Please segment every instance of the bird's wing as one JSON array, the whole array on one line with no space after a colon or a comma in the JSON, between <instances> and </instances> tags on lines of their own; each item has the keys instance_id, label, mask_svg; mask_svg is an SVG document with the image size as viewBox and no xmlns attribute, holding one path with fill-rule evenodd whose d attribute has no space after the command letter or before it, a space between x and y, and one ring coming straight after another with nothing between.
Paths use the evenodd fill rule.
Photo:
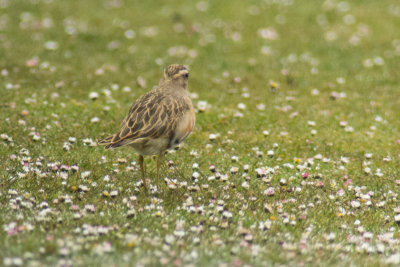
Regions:
<instances>
[{"instance_id":1,"label":"bird's wing","mask_svg":"<svg viewBox=\"0 0 400 267\"><path fill-rule=\"evenodd\" d=\"M127 116L122 122L121 128L118 134L115 134L109 142L110 147L116 147L134 142L136 139L143 138L153 139L163 137L169 138L171 139L177 126L183 115L190 107L186 102L181 99L164 94L162 91L156 90L148 93L139 98L131 107Z\"/></svg>"}]
</instances>

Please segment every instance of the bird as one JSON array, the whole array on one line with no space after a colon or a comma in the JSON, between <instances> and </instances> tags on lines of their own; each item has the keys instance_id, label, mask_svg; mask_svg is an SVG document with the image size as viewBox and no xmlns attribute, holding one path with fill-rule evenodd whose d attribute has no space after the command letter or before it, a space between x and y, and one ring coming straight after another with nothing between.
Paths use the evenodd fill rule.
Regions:
<instances>
[{"instance_id":1,"label":"bird","mask_svg":"<svg viewBox=\"0 0 400 267\"><path fill-rule=\"evenodd\" d=\"M129 146L134 148L138 153L138 159L144 188L147 190L145 174L144 156L154 155L158 155L156 183L159 187L159 169L163 156L167 150L172 149L184 141L193 131L195 124L195 113L192 102L188 93L188 86L189 70L186 66L178 64L172 64L165 69L157 87L141 96L132 104L126 117L122 120L119 132L107 137L97 143L106 147L104 149L111 149L123 146Z\"/></svg>"}]
</instances>

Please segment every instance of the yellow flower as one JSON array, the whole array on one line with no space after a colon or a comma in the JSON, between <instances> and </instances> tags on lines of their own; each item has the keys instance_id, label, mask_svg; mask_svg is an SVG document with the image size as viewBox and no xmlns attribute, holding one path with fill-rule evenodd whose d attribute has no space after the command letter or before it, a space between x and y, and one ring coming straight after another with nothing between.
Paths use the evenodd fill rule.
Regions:
<instances>
[{"instance_id":1,"label":"yellow flower","mask_svg":"<svg viewBox=\"0 0 400 267\"><path fill-rule=\"evenodd\" d=\"M278 86L278 84L274 81L270 81L270 86L273 88L277 88Z\"/></svg>"},{"instance_id":2,"label":"yellow flower","mask_svg":"<svg viewBox=\"0 0 400 267\"><path fill-rule=\"evenodd\" d=\"M71 186L71 190L74 191L78 190L77 189L77 187L75 186Z\"/></svg>"}]
</instances>

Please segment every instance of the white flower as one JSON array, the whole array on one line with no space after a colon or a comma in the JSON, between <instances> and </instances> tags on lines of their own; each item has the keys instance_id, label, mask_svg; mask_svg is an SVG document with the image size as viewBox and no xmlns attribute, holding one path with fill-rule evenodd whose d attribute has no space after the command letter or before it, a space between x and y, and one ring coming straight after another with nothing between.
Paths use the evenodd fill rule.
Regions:
<instances>
[{"instance_id":1,"label":"white flower","mask_svg":"<svg viewBox=\"0 0 400 267\"><path fill-rule=\"evenodd\" d=\"M89 98L93 100L97 99L99 96L100 95L96 92L92 92L89 94Z\"/></svg>"},{"instance_id":2,"label":"white flower","mask_svg":"<svg viewBox=\"0 0 400 267\"><path fill-rule=\"evenodd\" d=\"M373 60L374 64L380 66L384 64L384 62L383 58L379 57L375 57Z\"/></svg>"},{"instance_id":3,"label":"white flower","mask_svg":"<svg viewBox=\"0 0 400 267\"><path fill-rule=\"evenodd\" d=\"M212 141L216 139L218 136L219 138L219 134L210 134L209 136L209 140Z\"/></svg>"},{"instance_id":4,"label":"white flower","mask_svg":"<svg viewBox=\"0 0 400 267\"><path fill-rule=\"evenodd\" d=\"M257 31L258 34L261 38L269 40L276 40L278 37L278 35L274 28L270 27L266 28L262 28Z\"/></svg>"},{"instance_id":5,"label":"white flower","mask_svg":"<svg viewBox=\"0 0 400 267\"><path fill-rule=\"evenodd\" d=\"M245 181L243 182L242 182L241 186L246 189L250 188L249 187L249 183Z\"/></svg>"},{"instance_id":6,"label":"white flower","mask_svg":"<svg viewBox=\"0 0 400 267\"><path fill-rule=\"evenodd\" d=\"M275 195L275 189L272 187L267 188L269 189L264 190L263 194L268 196L272 196Z\"/></svg>"},{"instance_id":7,"label":"white flower","mask_svg":"<svg viewBox=\"0 0 400 267\"><path fill-rule=\"evenodd\" d=\"M370 174L371 173L371 169L369 167L365 167L364 170L364 171L366 174Z\"/></svg>"},{"instance_id":8,"label":"white flower","mask_svg":"<svg viewBox=\"0 0 400 267\"><path fill-rule=\"evenodd\" d=\"M238 109L243 110L247 109L246 108L246 105L243 103L239 103L238 105Z\"/></svg>"},{"instance_id":9,"label":"white flower","mask_svg":"<svg viewBox=\"0 0 400 267\"><path fill-rule=\"evenodd\" d=\"M365 153L365 155L364 155L366 159L371 159L373 154L371 153Z\"/></svg>"},{"instance_id":10,"label":"white flower","mask_svg":"<svg viewBox=\"0 0 400 267\"><path fill-rule=\"evenodd\" d=\"M91 173L91 171L85 171L81 173L81 178L84 179L88 177Z\"/></svg>"},{"instance_id":11,"label":"white flower","mask_svg":"<svg viewBox=\"0 0 400 267\"><path fill-rule=\"evenodd\" d=\"M387 258L385 263L388 264L392 264L396 265L400 264L400 253L396 253L398 254L394 254L390 256Z\"/></svg>"},{"instance_id":12,"label":"white flower","mask_svg":"<svg viewBox=\"0 0 400 267\"><path fill-rule=\"evenodd\" d=\"M95 249L94 247L94 252L99 255L104 255L102 254L112 252L112 248L111 243L106 241L107 242L104 242L100 244L96 245Z\"/></svg>"},{"instance_id":13,"label":"white flower","mask_svg":"<svg viewBox=\"0 0 400 267\"><path fill-rule=\"evenodd\" d=\"M316 124L315 121L308 121L307 123L308 125L313 127L317 125Z\"/></svg>"},{"instance_id":14,"label":"white flower","mask_svg":"<svg viewBox=\"0 0 400 267\"><path fill-rule=\"evenodd\" d=\"M336 234L332 232L333 233L330 233L326 235L325 234L325 239L328 241L332 241L336 238Z\"/></svg>"},{"instance_id":15,"label":"white flower","mask_svg":"<svg viewBox=\"0 0 400 267\"><path fill-rule=\"evenodd\" d=\"M353 208L359 208L360 206L360 202L355 200L352 200L354 201L350 201L352 202L350 203Z\"/></svg>"},{"instance_id":16,"label":"white flower","mask_svg":"<svg viewBox=\"0 0 400 267\"><path fill-rule=\"evenodd\" d=\"M135 38L136 35L135 31L134 31L131 29L127 30L126 30L124 34L127 39L131 39Z\"/></svg>"},{"instance_id":17,"label":"white flower","mask_svg":"<svg viewBox=\"0 0 400 267\"><path fill-rule=\"evenodd\" d=\"M56 50L58 47L58 43L54 41L47 41L45 44L45 48L49 50Z\"/></svg>"},{"instance_id":18,"label":"white flower","mask_svg":"<svg viewBox=\"0 0 400 267\"><path fill-rule=\"evenodd\" d=\"M197 172L193 172L192 177L194 179L198 179L200 176L201 175Z\"/></svg>"},{"instance_id":19,"label":"white flower","mask_svg":"<svg viewBox=\"0 0 400 267\"><path fill-rule=\"evenodd\" d=\"M230 171L232 174L236 174L239 170L239 168L237 167L231 167Z\"/></svg>"},{"instance_id":20,"label":"white flower","mask_svg":"<svg viewBox=\"0 0 400 267\"><path fill-rule=\"evenodd\" d=\"M257 103L256 108L261 111L265 110L265 104L264 104L260 103L262 104L258 104Z\"/></svg>"},{"instance_id":21,"label":"white flower","mask_svg":"<svg viewBox=\"0 0 400 267\"><path fill-rule=\"evenodd\" d=\"M314 95L319 95L319 90L317 89L312 89L311 94Z\"/></svg>"},{"instance_id":22,"label":"white flower","mask_svg":"<svg viewBox=\"0 0 400 267\"><path fill-rule=\"evenodd\" d=\"M198 101L197 106L197 108L200 112L204 112L207 108L208 104L207 101Z\"/></svg>"}]
</instances>

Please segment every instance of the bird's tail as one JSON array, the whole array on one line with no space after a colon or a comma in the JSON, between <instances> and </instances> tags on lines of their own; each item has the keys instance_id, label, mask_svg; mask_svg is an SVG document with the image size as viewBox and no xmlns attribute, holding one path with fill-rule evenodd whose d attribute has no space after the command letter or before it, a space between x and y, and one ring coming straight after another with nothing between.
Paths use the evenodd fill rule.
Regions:
<instances>
[{"instance_id":1,"label":"bird's tail","mask_svg":"<svg viewBox=\"0 0 400 267\"><path fill-rule=\"evenodd\" d=\"M105 146L105 149L113 148L118 147L120 146L119 142L114 142L117 136L117 134L115 134L110 136L109 136L104 139L99 141L98 144L101 145Z\"/></svg>"}]
</instances>

